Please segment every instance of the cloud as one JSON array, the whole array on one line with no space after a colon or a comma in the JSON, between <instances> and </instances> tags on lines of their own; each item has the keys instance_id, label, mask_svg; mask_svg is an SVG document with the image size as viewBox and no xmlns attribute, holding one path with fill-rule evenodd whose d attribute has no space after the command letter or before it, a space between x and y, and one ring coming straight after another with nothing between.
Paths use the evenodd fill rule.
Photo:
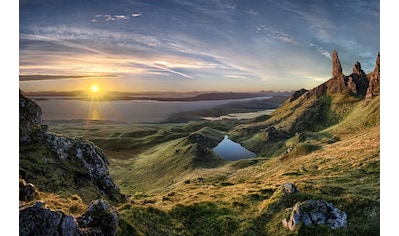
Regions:
<instances>
[{"instance_id":1,"label":"cloud","mask_svg":"<svg viewBox=\"0 0 399 236\"><path fill-rule=\"evenodd\" d=\"M235 75L231 74L229 75L225 75L225 77L235 79L248 79L248 77L241 75Z\"/></svg>"},{"instance_id":2,"label":"cloud","mask_svg":"<svg viewBox=\"0 0 399 236\"><path fill-rule=\"evenodd\" d=\"M248 10L245 11L245 12L251 15L256 16L258 15L258 12L252 9Z\"/></svg>"},{"instance_id":3,"label":"cloud","mask_svg":"<svg viewBox=\"0 0 399 236\"><path fill-rule=\"evenodd\" d=\"M19 76L19 80L20 82L33 81L42 81L47 80L45 81L52 80L67 80L86 79L99 78L101 77L106 78L117 77L117 76L112 74L102 75L101 74L95 75L40 75L34 74L36 75L21 75Z\"/></svg>"},{"instance_id":4,"label":"cloud","mask_svg":"<svg viewBox=\"0 0 399 236\"><path fill-rule=\"evenodd\" d=\"M322 55L326 57L331 60L332 58L330 53L326 50L319 46L315 44L312 43L308 46L316 48L317 51Z\"/></svg>"},{"instance_id":5,"label":"cloud","mask_svg":"<svg viewBox=\"0 0 399 236\"><path fill-rule=\"evenodd\" d=\"M129 15L114 15L106 14L104 15L98 14L93 17L95 18L90 21L93 22L99 22L99 21L102 17L103 19L104 20L108 22L113 21L125 20L129 20L130 19ZM137 17L141 15L142 14L136 13L134 13L130 16Z\"/></svg>"},{"instance_id":6,"label":"cloud","mask_svg":"<svg viewBox=\"0 0 399 236\"><path fill-rule=\"evenodd\" d=\"M285 43L289 43L295 45L301 45L301 43L297 41L288 34L280 30L277 30L270 26L260 25L256 25L258 26L252 26L248 27L250 31L257 33L263 33L272 38Z\"/></svg>"}]
</instances>

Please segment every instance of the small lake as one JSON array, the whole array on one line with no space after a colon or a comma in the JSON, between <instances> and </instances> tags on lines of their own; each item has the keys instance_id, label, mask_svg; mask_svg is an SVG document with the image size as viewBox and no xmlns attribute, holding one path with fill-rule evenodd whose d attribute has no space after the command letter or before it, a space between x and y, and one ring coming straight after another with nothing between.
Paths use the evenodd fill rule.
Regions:
<instances>
[{"instance_id":1,"label":"small lake","mask_svg":"<svg viewBox=\"0 0 399 236\"><path fill-rule=\"evenodd\" d=\"M221 158L225 160L232 161L243 159L254 158L258 155L248 150L239 144L229 139L227 135L225 135L224 139L212 150L217 153Z\"/></svg>"}]
</instances>

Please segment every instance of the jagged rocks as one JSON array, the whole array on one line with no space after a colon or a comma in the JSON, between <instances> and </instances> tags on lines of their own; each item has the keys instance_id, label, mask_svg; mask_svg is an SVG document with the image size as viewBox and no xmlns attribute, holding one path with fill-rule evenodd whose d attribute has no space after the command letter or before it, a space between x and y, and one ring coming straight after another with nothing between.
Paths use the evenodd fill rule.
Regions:
<instances>
[{"instance_id":1,"label":"jagged rocks","mask_svg":"<svg viewBox=\"0 0 399 236\"><path fill-rule=\"evenodd\" d=\"M369 84L369 80L364 72L361 68L361 64L357 61L353 68L353 72L347 79L346 77L347 82L347 86L352 93L362 97L364 97L368 88Z\"/></svg>"},{"instance_id":2,"label":"jagged rocks","mask_svg":"<svg viewBox=\"0 0 399 236\"><path fill-rule=\"evenodd\" d=\"M369 79L369 85L366 94L366 98L369 99L380 94L380 53L378 53L378 55L376 59L376 63L375 68Z\"/></svg>"},{"instance_id":3,"label":"jagged rocks","mask_svg":"<svg viewBox=\"0 0 399 236\"><path fill-rule=\"evenodd\" d=\"M372 92L370 91L374 91L374 94L379 94L379 55L378 53L375 69L372 76L371 75L370 81L365 73L361 68L360 62L356 62L353 68L353 72L350 76L345 76L342 72L342 68L338 57L338 53L334 50L332 58L333 70L333 77L325 83L319 86L317 90L320 90L320 87L323 87L331 93L342 93L344 94L350 92L354 95L362 98L366 96L366 97L370 97ZM317 93L314 90L313 93Z\"/></svg>"},{"instance_id":4,"label":"jagged rocks","mask_svg":"<svg viewBox=\"0 0 399 236\"><path fill-rule=\"evenodd\" d=\"M298 226L302 223L306 226L313 224L324 224L328 226L333 229L347 226L347 216L345 212L338 209L331 203L327 202L323 200L306 200L308 201L300 202L296 203L292 208L289 208L290 213L288 218L282 220L282 224L287 228L292 231L296 230Z\"/></svg>"},{"instance_id":5,"label":"jagged rocks","mask_svg":"<svg viewBox=\"0 0 399 236\"><path fill-rule=\"evenodd\" d=\"M19 215L19 236L38 235L50 235L71 236L84 235L109 236L116 235L119 219L119 215L116 209L110 205L107 201L100 199L91 202L87 211L75 219L74 217L60 212L45 208L43 202L37 202L32 205L20 208Z\"/></svg>"},{"instance_id":6,"label":"jagged rocks","mask_svg":"<svg viewBox=\"0 0 399 236\"><path fill-rule=\"evenodd\" d=\"M87 211L79 217L77 219L80 228L88 235L101 235L108 236L116 235L118 225L119 221L119 215L116 209L110 205L107 201L100 199L91 202Z\"/></svg>"}]
</instances>

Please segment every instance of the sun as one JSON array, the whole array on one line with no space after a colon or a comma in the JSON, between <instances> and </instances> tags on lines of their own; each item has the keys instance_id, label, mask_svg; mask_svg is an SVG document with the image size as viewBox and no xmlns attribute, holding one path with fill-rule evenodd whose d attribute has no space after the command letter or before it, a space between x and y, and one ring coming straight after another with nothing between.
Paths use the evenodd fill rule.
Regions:
<instances>
[{"instance_id":1,"label":"sun","mask_svg":"<svg viewBox=\"0 0 399 236\"><path fill-rule=\"evenodd\" d=\"M91 90L93 93L98 92L99 89L97 85L92 85L91 88Z\"/></svg>"}]
</instances>

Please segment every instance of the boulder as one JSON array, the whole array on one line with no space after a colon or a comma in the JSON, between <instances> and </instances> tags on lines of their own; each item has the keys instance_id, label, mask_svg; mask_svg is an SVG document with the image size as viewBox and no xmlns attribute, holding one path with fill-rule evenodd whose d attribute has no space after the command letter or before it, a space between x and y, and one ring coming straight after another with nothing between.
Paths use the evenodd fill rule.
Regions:
<instances>
[{"instance_id":1,"label":"boulder","mask_svg":"<svg viewBox=\"0 0 399 236\"><path fill-rule=\"evenodd\" d=\"M100 235L109 236L116 235L118 225L119 221L119 215L116 209L113 207L106 201L102 199L98 199L91 202L87 211L77 218L78 225L84 231L86 235Z\"/></svg>"},{"instance_id":2,"label":"boulder","mask_svg":"<svg viewBox=\"0 0 399 236\"><path fill-rule=\"evenodd\" d=\"M284 193L286 194L290 194L299 192L299 191L293 183L285 183L282 188Z\"/></svg>"},{"instance_id":3,"label":"boulder","mask_svg":"<svg viewBox=\"0 0 399 236\"><path fill-rule=\"evenodd\" d=\"M347 214L337 208L331 203L327 202L323 200L306 200L308 201L300 202L296 203L292 208L289 208L290 213L288 218L282 220L282 224L287 228L292 231L296 230L302 222L304 226L308 226L312 224L324 224L328 226L333 229L347 226Z\"/></svg>"},{"instance_id":4,"label":"boulder","mask_svg":"<svg viewBox=\"0 0 399 236\"><path fill-rule=\"evenodd\" d=\"M119 215L116 209L110 205L107 201L100 199L91 202L90 205L85 213L75 219L73 216L65 214L61 212L46 208L43 202L37 202L28 206L21 207L19 211L19 236L42 235L76 236L85 235L108 236L116 235L119 219Z\"/></svg>"},{"instance_id":5,"label":"boulder","mask_svg":"<svg viewBox=\"0 0 399 236\"><path fill-rule=\"evenodd\" d=\"M37 202L32 205L26 206L20 209L19 214L19 236L42 235L53 235L68 236L83 235L82 231L80 230L76 221L73 217L64 214L44 207L44 203L40 202Z\"/></svg>"}]
</instances>

